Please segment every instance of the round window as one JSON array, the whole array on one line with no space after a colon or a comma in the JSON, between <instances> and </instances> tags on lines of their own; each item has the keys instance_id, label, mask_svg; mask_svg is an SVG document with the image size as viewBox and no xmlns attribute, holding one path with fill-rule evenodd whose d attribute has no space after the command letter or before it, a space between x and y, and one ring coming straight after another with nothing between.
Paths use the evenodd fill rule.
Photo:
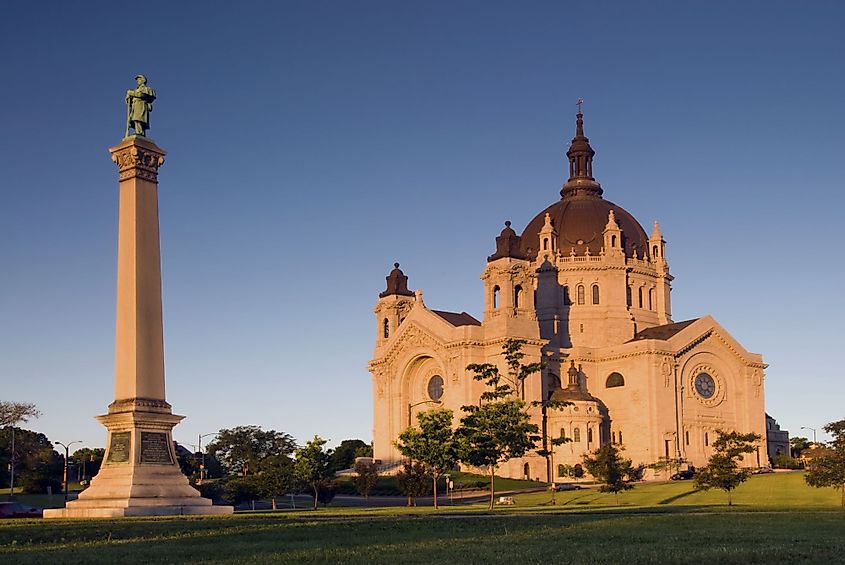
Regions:
<instances>
[{"instance_id":1,"label":"round window","mask_svg":"<svg viewBox=\"0 0 845 565\"><path fill-rule=\"evenodd\" d=\"M703 399L708 399L713 397L716 391L716 384L712 376L705 372L701 372L696 377L694 381L695 390Z\"/></svg>"},{"instance_id":2,"label":"round window","mask_svg":"<svg viewBox=\"0 0 845 565\"><path fill-rule=\"evenodd\" d=\"M432 400L436 401L440 400L443 395L444 386L444 382L443 378L439 375L435 375L428 381L427 391L429 396Z\"/></svg>"}]
</instances>

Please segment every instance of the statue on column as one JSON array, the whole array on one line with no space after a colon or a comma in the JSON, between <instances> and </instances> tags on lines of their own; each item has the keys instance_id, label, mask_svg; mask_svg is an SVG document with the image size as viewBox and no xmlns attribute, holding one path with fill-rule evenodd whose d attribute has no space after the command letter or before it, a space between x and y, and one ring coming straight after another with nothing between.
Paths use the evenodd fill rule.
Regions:
<instances>
[{"instance_id":1,"label":"statue on column","mask_svg":"<svg viewBox=\"0 0 845 565\"><path fill-rule=\"evenodd\" d=\"M156 98L155 91L146 84L147 80L144 75L140 74L135 77L137 84L137 88L133 90L128 90L126 94L127 112L126 137L128 137L130 128L134 129L134 135L145 136L145 131L149 129L149 114L152 110L152 103Z\"/></svg>"}]
</instances>

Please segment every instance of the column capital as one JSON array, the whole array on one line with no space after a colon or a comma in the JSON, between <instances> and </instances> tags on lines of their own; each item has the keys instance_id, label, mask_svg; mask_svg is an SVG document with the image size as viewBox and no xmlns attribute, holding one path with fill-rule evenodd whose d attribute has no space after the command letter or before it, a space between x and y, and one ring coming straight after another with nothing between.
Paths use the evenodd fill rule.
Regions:
<instances>
[{"instance_id":1,"label":"column capital","mask_svg":"<svg viewBox=\"0 0 845 565\"><path fill-rule=\"evenodd\" d=\"M119 181L137 178L157 183L157 175L159 167L164 163L166 152L144 137L136 136L131 136L124 139L119 145L109 148L113 162L117 164L119 171Z\"/></svg>"}]
</instances>

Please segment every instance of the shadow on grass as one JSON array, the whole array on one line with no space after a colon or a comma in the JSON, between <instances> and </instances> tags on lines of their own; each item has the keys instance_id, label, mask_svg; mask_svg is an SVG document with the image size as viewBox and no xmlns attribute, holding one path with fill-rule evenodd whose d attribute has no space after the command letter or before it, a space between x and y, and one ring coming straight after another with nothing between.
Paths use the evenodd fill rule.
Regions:
<instances>
[{"instance_id":1,"label":"shadow on grass","mask_svg":"<svg viewBox=\"0 0 845 565\"><path fill-rule=\"evenodd\" d=\"M676 501L692 495L699 492L693 489L689 491L678 494L664 499L656 503L660 505L665 505L670 504Z\"/></svg>"}]
</instances>

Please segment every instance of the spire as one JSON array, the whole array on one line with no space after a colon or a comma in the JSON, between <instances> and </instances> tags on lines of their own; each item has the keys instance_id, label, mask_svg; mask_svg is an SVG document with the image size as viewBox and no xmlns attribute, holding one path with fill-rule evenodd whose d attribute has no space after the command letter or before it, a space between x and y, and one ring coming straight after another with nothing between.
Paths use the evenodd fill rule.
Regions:
<instances>
[{"instance_id":1,"label":"spire","mask_svg":"<svg viewBox=\"0 0 845 565\"><path fill-rule=\"evenodd\" d=\"M600 184L593 178L592 163L595 152L590 145L589 140L584 134L583 123L583 115L580 109L581 100L579 100L579 110L576 116L576 133L566 154L569 160L569 178L561 190L561 196L565 198L578 195L599 196L603 193Z\"/></svg>"}]
</instances>

